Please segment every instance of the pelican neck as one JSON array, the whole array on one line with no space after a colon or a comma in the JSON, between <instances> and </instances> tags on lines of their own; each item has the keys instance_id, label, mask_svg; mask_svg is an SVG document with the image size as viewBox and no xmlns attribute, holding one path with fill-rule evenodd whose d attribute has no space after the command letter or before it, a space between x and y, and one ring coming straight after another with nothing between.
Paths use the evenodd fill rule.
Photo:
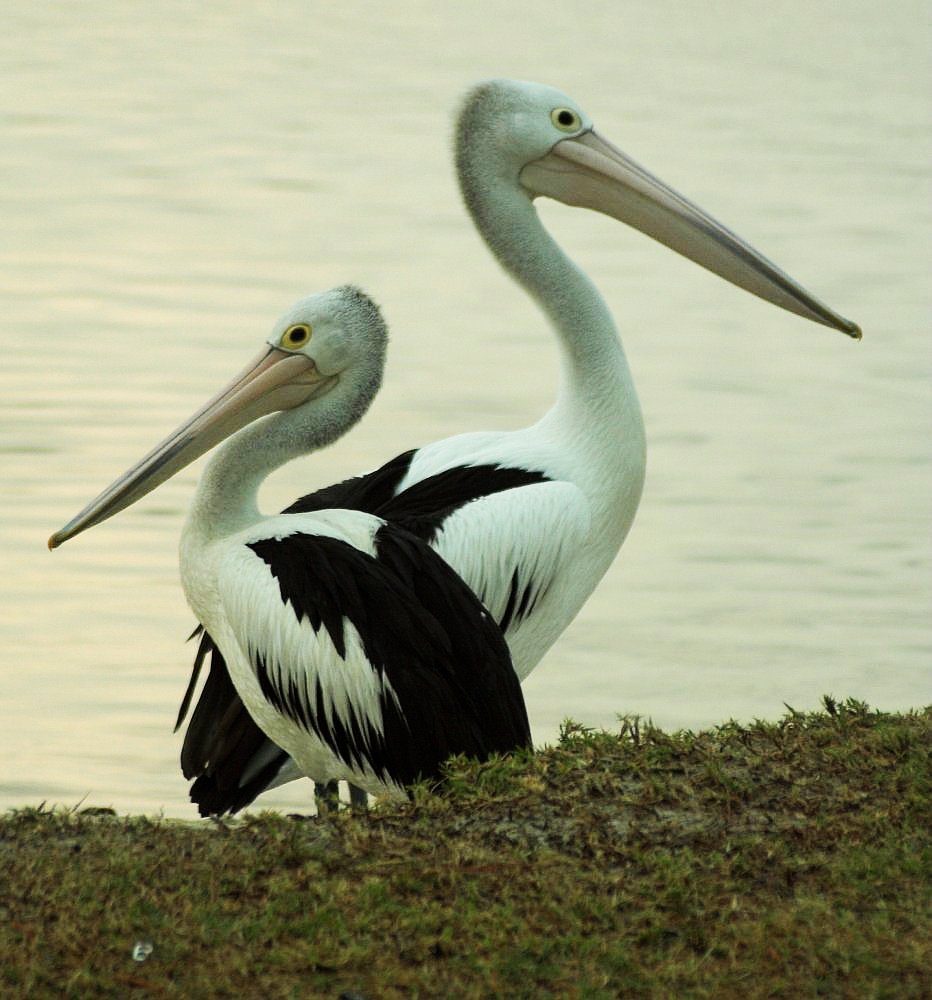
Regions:
<instances>
[{"instance_id":1,"label":"pelican neck","mask_svg":"<svg viewBox=\"0 0 932 1000\"><path fill-rule=\"evenodd\" d=\"M302 406L269 415L242 429L216 449L203 471L185 526L185 535L207 541L225 537L261 521L264 516L258 508L258 496L261 485L270 474L290 461L320 449L334 442L359 420L378 390L379 379L360 380L343 376L328 394Z\"/></svg>"},{"instance_id":2,"label":"pelican neck","mask_svg":"<svg viewBox=\"0 0 932 1000\"><path fill-rule=\"evenodd\" d=\"M467 170L461 172L464 199L479 232L500 264L527 292L547 316L557 336L561 352L561 375L559 395L548 421L555 425L591 425L594 421L606 427L626 428L643 437L642 417L632 376L613 318L603 298L587 275L572 261L544 227L530 197L517 181L492 180Z\"/></svg>"}]
</instances>

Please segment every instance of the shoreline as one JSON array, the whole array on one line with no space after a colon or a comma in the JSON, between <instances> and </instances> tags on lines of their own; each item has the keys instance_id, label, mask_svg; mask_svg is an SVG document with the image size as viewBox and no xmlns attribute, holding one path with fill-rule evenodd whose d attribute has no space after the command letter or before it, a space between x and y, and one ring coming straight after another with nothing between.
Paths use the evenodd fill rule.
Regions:
<instances>
[{"instance_id":1,"label":"shoreline","mask_svg":"<svg viewBox=\"0 0 932 1000\"><path fill-rule=\"evenodd\" d=\"M406 996L614 996L637 992L652 996L924 996L932 987L932 791L930 787L931 708L898 714L874 712L859 702L826 700L824 712L789 714L777 723L726 724L704 732L668 734L634 718L623 720L617 733L593 732L568 724L558 745L513 760L451 761L442 793L418 787L410 803L378 804L362 817L347 810L317 819L265 813L240 820L186 820L112 815L109 810L14 809L0 818L0 994L39 996L224 995L401 997Z\"/></svg>"}]
</instances>

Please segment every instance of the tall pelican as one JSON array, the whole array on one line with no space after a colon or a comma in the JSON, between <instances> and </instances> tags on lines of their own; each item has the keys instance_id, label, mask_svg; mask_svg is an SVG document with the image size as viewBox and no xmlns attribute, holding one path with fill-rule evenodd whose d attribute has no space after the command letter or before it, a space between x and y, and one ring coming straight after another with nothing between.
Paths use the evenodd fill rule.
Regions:
<instances>
[{"instance_id":1,"label":"tall pelican","mask_svg":"<svg viewBox=\"0 0 932 1000\"><path fill-rule=\"evenodd\" d=\"M229 435L234 436L211 457L199 484L180 542L182 578L188 602L222 653L239 696L266 735L287 750L302 772L321 782L346 779L367 792L400 793L417 778L438 778L443 761L456 752L481 757L531 745L521 688L499 628L470 589L424 541L402 527L360 510L332 509L264 517L257 511L257 490L266 476L285 462L331 443L364 415L381 382L387 332L376 305L357 289L347 286L302 300L279 321L261 354L223 390L49 540L51 548L127 507Z\"/></svg>"},{"instance_id":2,"label":"tall pelican","mask_svg":"<svg viewBox=\"0 0 932 1000\"><path fill-rule=\"evenodd\" d=\"M293 513L341 506L367 511L419 534L475 592L504 632L518 676L523 680L573 618L610 565L631 526L641 495L645 469L644 426L629 367L608 308L588 278L563 252L542 225L533 203L540 196L599 211L638 229L736 285L801 316L860 338L859 328L827 307L728 229L637 164L598 133L581 107L559 90L533 83L494 79L468 93L458 119L455 144L456 166L465 204L480 233L501 265L536 301L554 328L561 354L561 382L556 403L535 425L518 431L465 433L404 453L372 473L311 494L287 509ZM200 664L212 652L211 669L186 734L182 769L195 780L191 795L204 813L240 809L265 789L303 773L254 724L230 682L222 653L205 633L179 720L186 711Z\"/></svg>"}]
</instances>

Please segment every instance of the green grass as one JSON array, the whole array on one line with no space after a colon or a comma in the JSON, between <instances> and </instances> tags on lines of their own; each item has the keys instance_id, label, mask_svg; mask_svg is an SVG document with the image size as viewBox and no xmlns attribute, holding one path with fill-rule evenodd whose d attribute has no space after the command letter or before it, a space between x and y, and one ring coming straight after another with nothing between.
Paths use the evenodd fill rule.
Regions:
<instances>
[{"instance_id":1,"label":"green grass","mask_svg":"<svg viewBox=\"0 0 932 1000\"><path fill-rule=\"evenodd\" d=\"M890 716L826 698L826 712L808 715L792 712L779 723L729 724L708 732L668 734L631 719L614 735L568 725L559 745L522 759L450 763L447 788L438 794L420 787L409 804L380 806L361 818L347 812L319 820L266 815L240 822L189 824L27 808L0 818L0 994L16 996L336 997L348 989L367 997L920 997L932 995L932 922L930 918L930 759L932 711ZM151 957L137 964L130 954L136 940L152 941Z\"/></svg>"}]
</instances>

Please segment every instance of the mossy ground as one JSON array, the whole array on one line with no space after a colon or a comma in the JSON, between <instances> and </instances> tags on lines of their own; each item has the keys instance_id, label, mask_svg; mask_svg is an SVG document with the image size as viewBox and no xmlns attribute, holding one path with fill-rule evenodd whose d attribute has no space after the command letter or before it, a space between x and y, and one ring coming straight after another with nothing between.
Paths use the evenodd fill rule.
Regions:
<instances>
[{"instance_id":1,"label":"mossy ground","mask_svg":"<svg viewBox=\"0 0 932 1000\"><path fill-rule=\"evenodd\" d=\"M825 713L791 713L777 724L728 725L707 732L667 734L629 719L615 735L568 727L559 745L520 760L450 763L448 787L440 795L418 788L411 803L306 820L267 814L243 821L194 824L26 808L0 818L0 994L15 996L337 997L348 990L364 997L920 997L932 995L932 922L930 918L930 759L932 711L893 716L827 700ZM143 963L130 956L136 941L151 941L152 953Z\"/></svg>"}]
</instances>

